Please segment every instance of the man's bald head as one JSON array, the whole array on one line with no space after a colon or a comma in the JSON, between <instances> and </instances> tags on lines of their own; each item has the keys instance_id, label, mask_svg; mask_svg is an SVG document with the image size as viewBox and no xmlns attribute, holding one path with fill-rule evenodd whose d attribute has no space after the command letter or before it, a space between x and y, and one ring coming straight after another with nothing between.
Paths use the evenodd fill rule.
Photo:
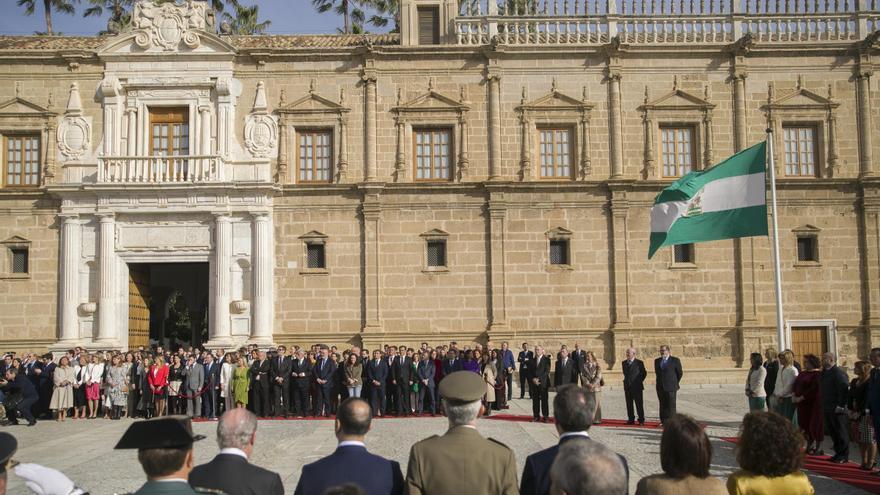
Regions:
<instances>
[{"instance_id":1,"label":"man's bald head","mask_svg":"<svg viewBox=\"0 0 880 495\"><path fill-rule=\"evenodd\" d=\"M370 429L372 420L371 409L368 403L361 398L352 397L343 401L338 407L336 419L336 428L337 438L341 439L362 439Z\"/></svg>"}]
</instances>

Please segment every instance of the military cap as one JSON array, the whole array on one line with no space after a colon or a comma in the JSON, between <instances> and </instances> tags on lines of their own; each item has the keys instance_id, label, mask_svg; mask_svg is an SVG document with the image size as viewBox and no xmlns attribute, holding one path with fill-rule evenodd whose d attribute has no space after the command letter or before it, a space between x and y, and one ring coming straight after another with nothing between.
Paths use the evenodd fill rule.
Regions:
<instances>
[{"instance_id":1,"label":"military cap","mask_svg":"<svg viewBox=\"0 0 880 495\"><path fill-rule=\"evenodd\" d=\"M17 439L12 435L5 432L0 432L0 475L6 472L9 465L12 457L17 450Z\"/></svg>"},{"instance_id":2,"label":"military cap","mask_svg":"<svg viewBox=\"0 0 880 495\"><path fill-rule=\"evenodd\" d=\"M190 418L183 416L167 416L148 420L139 421L132 423L115 447L115 449L149 449L190 447L194 442L206 438L201 435L193 435Z\"/></svg>"},{"instance_id":3,"label":"military cap","mask_svg":"<svg viewBox=\"0 0 880 495\"><path fill-rule=\"evenodd\" d=\"M448 375L442 379L439 385L439 394L449 401L462 402L473 402L481 399L486 394L486 384L483 379L479 374L469 371L457 371Z\"/></svg>"}]
</instances>

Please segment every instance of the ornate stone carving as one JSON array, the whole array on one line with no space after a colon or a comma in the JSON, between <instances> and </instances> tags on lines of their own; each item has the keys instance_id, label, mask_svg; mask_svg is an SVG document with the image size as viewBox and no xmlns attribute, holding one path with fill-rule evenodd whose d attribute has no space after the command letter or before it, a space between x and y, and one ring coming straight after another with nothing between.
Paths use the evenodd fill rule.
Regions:
<instances>
[{"instance_id":1,"label":"ornate stone carving","mask_svg":"<svg viewBox=\"0 0 880 495\"><path fill-rule=\"evenodd\" d=\"M135 44L145 50L156 48L166 51L174 51L179 47L181 42L190 49L199 48L201 41L199 35L195 30L206 30L207 7L205 3L190 0L182 4L172 3L136 2L132 18L132 26L139 31L134 38Z\"/></svg>"},{"instance_id":2,"label":"ornate stone carving","mask_svg":"<svg viewBox=\"0 0 880 495\"><path fill-rule=\"evenodd\" d=\"M80 315L85 317L93 315L97 309L97 302L83 302L78 307L78 311Z\"/></svg>"},{"instance_id":3,"label":"ornate stone carving","mask_svg":"<svg viewBox=\"0 0 880 495\"><path fill-rule=\"evenodd\" d=\"M89 150L91 145L91 127L89 121L82 116L82 105L77 83L73 82L70 87L70 94L65 114L58 127L57 134L57 143L59 150L67 160L80 160Z\"/></svg>"},{"instance_id":4,"label":"ornate stone carving","mask_svg":"<svg viewBox=\"0 0 880 495\"><path fill-rule=\"evenodd\" d=\"M252 155L259 158L266 158L274 151L278 143L278 127L275 118L269 115L267 111L267 102L264 82L260 81L257 86L253 109L251 113L247 118L245 129L245 146Z\"/></svg>"},{"instance_id":5,"label":"ornate stone carving","mask_svg":"<svg viewBox=\"0 0 880 495\"><path fill-rule=\"evenodd\" d=\"M238 300L230 302L230 311L234 314L242 314L247 313L250 309L250 301L246 300Z\"/></svg>"},{"instance_id":6,"label":"ornate stone carving","mask_svg":"<svg viewBox=\"0 0 880 495\"><path fill-rule=\"evenodd\" d=\"M120 224L118 228L118 249L123 251L166 250L207 250L212 248L212 233L209 225L197 223L171 222L139 222Z\"/></svg>"}]
</instances>

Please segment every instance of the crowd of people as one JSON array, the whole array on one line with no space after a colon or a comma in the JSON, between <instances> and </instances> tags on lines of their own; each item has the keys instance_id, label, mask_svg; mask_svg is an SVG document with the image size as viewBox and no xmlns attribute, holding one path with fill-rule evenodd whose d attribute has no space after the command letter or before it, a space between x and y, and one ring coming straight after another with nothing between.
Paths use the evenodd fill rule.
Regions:
<instances>
[{"instance_id":1,"label":"crowd of people","mask_svg":"<svg viewBox=\"0 0 880 495\"><path fill-rule=\"evenodd\" d=\"M92 352L79 347L54 360L51 355L6 356L0 367L0 400L12 425L21 417L33 425L37 416L63 421L68 419L140 417L146 419L221 418L218 428L221 456L214 460L217 476L182 464L175 476L185 471L192 485L231 494L252 492L254 480L262 478L266 488L258 493L282 493L280 478L263 470L242 479L226 460L248 459L259 417L335 416L339 447L332 457L304 467L297 493L438 493L463 470L443 471L442 466L460 467L462 451L479 452L485 493L627 493L629 471L626 459L589 438L590 426L601 423L601 391L605 383L601 366L592 352L563 346L552 357L542 347L525 344L514 354L507 342L460 348L454 342L434 347L387 346L371 351L354 346L341 351L334 346L316 345L308 349L282 346L265 351L252 346L233 351L153 348L127 352ZM676 411L676 396L683 373L681 363L664 344L653 364L663 432L660 447L661 473L640 479L636 495L673 493L810 494L814 491L801 469L805 454L821 455L825 434L831 436L834 453L830 462L848 463L850 441L859 444L863 470L875 470L880 417L880 348L871 349L869 361L856 361L851 382L833 353L802 356L799 362L790 350L751 354L745 390L750 411L744 418L736 448L740 468L723 483L709 473L713 451L702 425ZM500 443L482 438L473 428L476 418L508 406L518 374L520 399L531 398L534 421L549 421L548 389L555 384L553 415L560 444L529 456L518 482L512 452ZM397 464L367 453L362 443L372 418L386 416L439 415L449 418L448 434L413 444L405 478ZM645 423L643 392L648 369L630 347L621 367L629 423ZM150 480L168 475L143 466ZM352 479L340 478L338 466L345 466ZM354 466L364 463L362 476Z\"/></svg>"}]
</instances>

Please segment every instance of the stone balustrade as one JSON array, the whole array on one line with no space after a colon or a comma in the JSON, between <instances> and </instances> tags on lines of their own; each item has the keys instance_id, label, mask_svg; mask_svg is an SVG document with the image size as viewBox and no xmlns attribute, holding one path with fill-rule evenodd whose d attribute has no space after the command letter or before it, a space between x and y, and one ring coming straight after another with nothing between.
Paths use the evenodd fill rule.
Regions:
<instances>
[{"instance_id":1,"label":"stone balustrade","mask_svg":"<svg viewBox=\"0 0 880 495\"><path fill-rule=\"evenodd\" d=\"M195 183L216 182L222 180L221 173L221 158L216 155L187 155L185 156L133 156L103 157L99 158L98 175L98 183Z\"/></svg>"},{"instance_id":2,"label":"stone balustrade","mask_svg":"<svg viewBox=\"0 0 880 495\"><path fill-rule=\"evenodd\" d=\"M750 32L755 42L850 41L859 40L880 28L880 0L544 0L471 0L463 2L459 14L454 20L455 38L459 45L481 45L493 42L511 45L554 44L604 44L617 36L622 43L668 44L673 43L730 43Z\"/></svg>"}]
</instances>

